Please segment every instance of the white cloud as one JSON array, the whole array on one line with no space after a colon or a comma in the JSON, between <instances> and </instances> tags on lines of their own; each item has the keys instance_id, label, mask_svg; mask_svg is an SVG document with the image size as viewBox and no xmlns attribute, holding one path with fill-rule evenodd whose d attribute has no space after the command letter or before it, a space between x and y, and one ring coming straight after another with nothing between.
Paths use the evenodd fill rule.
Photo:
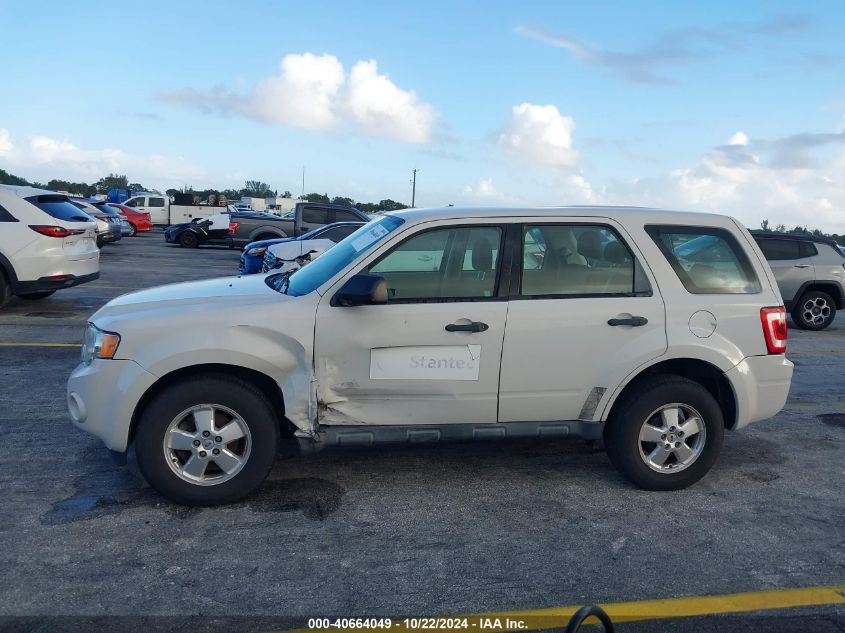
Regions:
<instances>
[{"instance_id":1,"label":"white cloud","mask_svg":"<svg viewBox=\"0 0 845 633\"><path fill-rule=\"evenodd\" d=\"M343 65L336 57L328 54L319 56L309 53L288 55L281 60L279 74L265 79L257 85L254 91L242 104L243 113L262 121L281 123L312 130L326 129L337 123L338 96L345 79Z\"/></svg>"},{"instance_id":2,"label":"white cloud","mask_svg":"<svg viewBox=\"0 0 845 633\"><path fill-rule=\"evenodd\" d=\"M237 114L265 123L278 123L311 130L328 130L345 124L361 134L394 139L410 143L427 143L432 139L437 122L437 116L432 106L420 100L414 91L400 88L386 74L379 74L376 60L359 61L353 65L348 77L342 63L334 55L306 53L288 55L281 60L279 73L263 80L245 95L238 95L221 86L208 91L188 89L160 94L165 101L196 108L208 113Z\"/></svg>"},{"instance_id":3,"label":"white cloud","mask_svg":"<svg viewBox=\"0 0 845 633\"><path fill-rule=\"evenodd\" d=\"M731 138L729 141L729 145L739 145L744 146L748 145L749 140L747 135L741 131L737 131Z\"/></svg>"},{"instance_id":4,"label":"white cloud","mask_svg":"<svg viewBox=\"0 0 845 633\"><path fill-rule=\"evenodd\" d=\"M9 153L14 149L14 145L12 141L11 136L8 130L4 128L0 128L0 155L5 155Z\"/></svg>"},{"instance_id":5,"label":"white cloud","mask_svg":"<svg viewBox=\"0 0 845 633\"><path fill-rule=\"evenodd\" d=\"M479 178L475 185L465 185L463 189L464 195L469 199L487 199L487 200L499 198L502 196L501 195L494 186L492 178Z\"/></svg>"},{"instance_id":6,"label":"white cloud","mask_svg":"<svg viewBox=\"0 0 845 633\"><path fill-rule=\"evenodd\" d=\"M7 170L30 180L45 181L55 178L66 180L92 182L112 172L127 174L132 181L142 183L148 186L166 187L183 185L187 181L203 178L207 172L183 158L153 154L149 155L131 154L123 150L112 148L88 149L79 147L68 139L59 139L37 134L7 154L4 166ZM8 136L11 147L11 137L6 130L0 130L0 142Z\"/></svg>"},{"instance_id":7,"label":"white cloud","mask_svg":"<svg viewBox=\"0 0 845 633\"><path fill-rule=\"evenodd\" d=\"M554 105L539 105L523 103L512 108L511 119L505 124L498 137L498 145L509 153L537 164L555 167L572 167L578 162L578 152L572 148L572 133L575 127L574 121L571 117L562 115Z\"/></svg>"},{"instance_id":8,"label":"white cloud","mask_svg":"<svg viewBox=\"0 0 845 633\"><path fill-rule=\"evenodd\" d=\"M421 101L414 91L407 91L399 88L385 75L378 73L376 60L359 61L351 68L346 99L347 106L361 130L370 135L394 138L411 143L426 143L431 137L436 119L433 107Z\"/></svg>"}]
</instances>

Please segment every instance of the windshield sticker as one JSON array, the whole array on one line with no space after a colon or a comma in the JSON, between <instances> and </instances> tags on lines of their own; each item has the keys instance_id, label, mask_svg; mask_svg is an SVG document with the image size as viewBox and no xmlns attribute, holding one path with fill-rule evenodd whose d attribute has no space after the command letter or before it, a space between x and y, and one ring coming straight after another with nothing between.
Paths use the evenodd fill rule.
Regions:
<instances>
[{"instance_id":1,"label":"windshield sticker","mask_svg":"<svg viewBox=\"0 0 845 633\"><path fill-rule=\"evenodd\" d=\"M356 253L366 248L388 233L388 229L378 223L352 242L352 246Z\"/></svg>"},{"instance_id":2,"label":"windshield sticker","mask_svg":"<svg viewBox=\"0 0 845 633\"><path fill-rule=\"evenodd\" d=\"M370 378L376 380L384 379L423 380L477 381L479 377L481 345L464 345L460 346L417 346L382 348L371 349L371 357Z\"/></svg>"}]
</instances>

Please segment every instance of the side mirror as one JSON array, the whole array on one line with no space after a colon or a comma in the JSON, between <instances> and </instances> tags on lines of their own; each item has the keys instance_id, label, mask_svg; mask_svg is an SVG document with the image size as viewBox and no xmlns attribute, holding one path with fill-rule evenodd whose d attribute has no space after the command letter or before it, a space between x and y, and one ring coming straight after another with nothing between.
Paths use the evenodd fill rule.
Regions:
<instances>
[{"instance_id":1,"label":"side mirror","mask_svg":"<svg viewBox=\"0 0 845 633\"><path fill-rule=\"evenodd\" d=\"M350 278L332 298L331 305L336 306L350 306L384 304L388 302L388 288L384 278L376 275L359 274Z\"/></svg>"}]
</instances>

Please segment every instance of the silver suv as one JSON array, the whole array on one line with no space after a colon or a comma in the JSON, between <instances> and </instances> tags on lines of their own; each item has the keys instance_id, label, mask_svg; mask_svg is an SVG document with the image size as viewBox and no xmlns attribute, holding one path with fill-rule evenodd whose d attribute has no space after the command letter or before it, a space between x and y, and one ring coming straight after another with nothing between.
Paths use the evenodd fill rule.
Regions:
<instances>
[{"instance_id":1,"label":"silver suv","mask_svg":"<svg viewBox=\"0 0 845 633\"><path fill-rule=\"evenodd\" d=\"M754 237L766 258L775 276L787 309L796 325L802 329L819 330L827 328L834 320L837 309L842 309L845 298L845 256L834 241L821 237L776 233L753 232Z\"/></svg>"},{"instance_id":2,"label":"silver suv","mask_svg":"<svg viewBox=\"0 0 845 633\"><path fill-rule=\"evenodd\" d=\"M391 212L365 225L297 272L213 279L149 289L115 298L89 319L80 363L68 381L68 404L72 423L102 439L108 448L123 455L134 444L141 472L156 490L179 503L207 505L234 501L255 489L269 473L283 438L310 450L336 446L533 437L540 441L567 436L604 441L610 460L627 479L648 490L672 490L692 485L714 465L726 432L775 415L786 401L794 366L786 357L786 313L771 270L749 232L733 219L718 215L607 207L485 209L451 208Z\"/></svg>"}]
</instances>

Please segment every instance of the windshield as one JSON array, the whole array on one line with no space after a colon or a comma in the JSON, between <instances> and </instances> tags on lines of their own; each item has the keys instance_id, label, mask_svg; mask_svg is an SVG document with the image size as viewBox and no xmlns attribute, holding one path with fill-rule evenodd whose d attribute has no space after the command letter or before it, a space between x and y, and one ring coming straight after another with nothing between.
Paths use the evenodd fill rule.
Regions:
<instances>
[{"instance_id":1,"label":"windshield","mask_svg":"<svg viewBox=\"0 0 845 633\"><path fill-rule=\"evenodd\" d=\"M310 264L298 270L289 277L286 287L287 294L295 296L301 296L311 292L360 257L388 235L404 223L403 219L393 216L384 216L380 221L368 223L330 249Z\"/></svg>"}]
</instances>

